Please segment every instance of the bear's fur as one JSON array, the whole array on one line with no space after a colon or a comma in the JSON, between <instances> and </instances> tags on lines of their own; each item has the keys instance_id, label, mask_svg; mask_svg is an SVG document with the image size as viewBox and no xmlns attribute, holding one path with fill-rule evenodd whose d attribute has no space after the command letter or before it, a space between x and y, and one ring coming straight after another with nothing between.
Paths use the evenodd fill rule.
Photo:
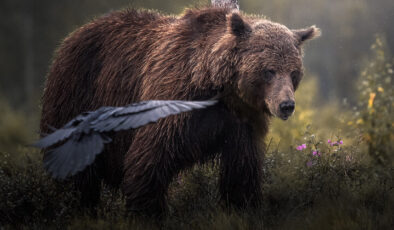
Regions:
<instances>
[{"instance_id":1,"label":"bear's fur","mask_svg":"<svg viewBox=\"0 0 394 230\"><path fill-rule=\"evenodd\" d=\"M267 134L269 118L273 115L286 119L289 115L281 115L280 103L287 100L294 100L294 92L302 76L301 43L314 37L320 32L315 27L294 31L268 20L244 15L237 11L215 7L203 9L189 9L180 17L165 16L155 12L140 10L129 10L111 13L83 26L67 37L57 51L49 72L43 97L42 117L40 126L41 134L51 133L51 127L58 128L80 113L97 109L102 106L121 106L140 101L154 99L173 100L205 100L220 94L220 102L211 108L171 116L136 130L112 134L114 140L96 160L94 164L74 177L75 184L81 192L84 205L95 205L99 198L101 181L116 187L121 186L126 197L128 210L146 215L160 215L167 209L165 199L168 186L176 174L198 162L202 163L216 156L220 157L220 192L222 200L234 207L259 206L261 199L261 189L263 147L259 146L261 138Z\"/></svg>"}]
</instances>

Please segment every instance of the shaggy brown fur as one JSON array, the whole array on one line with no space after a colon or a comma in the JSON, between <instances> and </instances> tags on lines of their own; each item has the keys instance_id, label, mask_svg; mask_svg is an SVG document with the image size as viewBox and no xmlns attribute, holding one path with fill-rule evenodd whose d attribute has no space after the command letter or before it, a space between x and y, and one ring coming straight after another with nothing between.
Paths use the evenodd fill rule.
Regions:
<instances>
[{"instance_id":1,"label":"shaggy brown fur","mask_svg":"<svg viewBox=\"0 0 394 230\"><path fill-rule=\"evenodd\" d=\"M198 162L203 162L219 154L221 167L220 191L222 199L234 207L258 206L261 200L261 168L262 148L258 145L260 137L265 135L268 129L268 121L271 114L287 119L280 111L280 103L287 100L294 100L294 93L302 74L301 43L318 35L319 30L314 27L296 31L292 31L283 26L264 19L246 16L222 7L188 10L179 17L164 16L154 12L133 10L111 13L80 28L68 37L57 51L49 73L43 98L41 129L42 134L51 132L49 127L59 128L75 116L85 111L94 110L102 106L120 106L144 100L156 99L203 100L222 94L220 103L212 108L169 117L135 131L113 134L114 141L96 161L93 165L75 177L76 186L82 193L82 202L86 205L95 205L99 198L101 180L115 187L121 186L127 199L127 208L138 213L152 215L161 214L166 208L165 199L168 185L176 174Z\"/></svg>"}]
</instances>

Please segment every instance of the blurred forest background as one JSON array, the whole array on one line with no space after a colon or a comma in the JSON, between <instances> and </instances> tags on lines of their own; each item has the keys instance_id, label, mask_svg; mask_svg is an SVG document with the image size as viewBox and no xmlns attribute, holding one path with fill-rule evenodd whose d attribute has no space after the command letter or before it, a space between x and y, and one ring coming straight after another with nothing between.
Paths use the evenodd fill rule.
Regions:
<instances>
[{"instance_id":1,"label":"blurred forest background","mask_svg":"<svg viewBox=\"0 0 394 230\"><path fill-rule=\"evenodd\" d=\"M394 104L393 78L394 74L394 0L239 0L241 10L247 13L263 15L292 29L315 25L322 29L323 36L306 44L304 59L306 74L296 95L297 107L295 114L289 121L285 122L274 119L267 142L267 151L264 166L264 205L260 212L261 218L243 213L229 214L220 211L217 206L217 166L196 167L177 179L169 192L171 217L163 224L169 228L213 229L255 229L262 226L266 229L388 229L394 225L394 118L392 108ZM207 0L0 0L0 228L5 223L15 226L27 226L40 229L44 226L53 225L59 227L66 223L76 227L103 229L110 228L126 229L137 224L124 219L124 202L117 192L108 191L103 194L98 220L78 213L77 195L73 194L68 185L60 185L50 180L41 165L41 153L27 146L37 139L40 102L46 76L54 51L69 33L93 19L111 11L132 7L154 9L166 14L180 14L187 7L199 7L210 4Z\"/></svg>"},{"instance_id":2,"label":"blurred forest background","mask_svg":"<svg viewBox=\"0 0 394 230\"><path fill-rule=\"evenodd\" d=\"M179 14L187 7L206 5L210 1L186 0L60 0L53 1L46 0L1 0L0 5L0 95L5 98L15 108L21 108L36 111L43 88L46 73L51 62L51 58L55 49L66 36L75 29L94 18L113 10L129 7L155 9L168 14ZM324 103L328 98L334 100L348 98L354 102L354 83L360 71L366 60L370 46L373 42L375 34L383 34L391 47L386 47L392 54L394 50L394 31L392 23L394 19L394 4L392 0L279 0L273 1L261 0L240 0L240 8L247 13L262 14L293 29L304 27L315 24L322 29L323 35L320 39L311 43L305 56L306 69L318 77L319 95Z\"/></svg>"}]
</instances>

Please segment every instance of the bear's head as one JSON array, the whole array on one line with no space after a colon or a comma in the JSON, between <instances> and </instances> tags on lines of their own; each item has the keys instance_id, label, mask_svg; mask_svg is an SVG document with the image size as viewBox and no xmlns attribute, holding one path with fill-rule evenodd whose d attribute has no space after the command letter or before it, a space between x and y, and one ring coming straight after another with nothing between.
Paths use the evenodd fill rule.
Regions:
<instances>
[{"instance_id":1,"label":"bear's head","mask_svg":"<svg viewBox=\"0 0 394 230\"><path fill-rule=\"evenodd\" d=\"M302 51L302 46L306 41L314 38L320 35L320 30L314 26L308 28L297 30L291 30L281 24L275 23L265 19L243 16L238 11L227 14L226 21L227 25L226 32L215 45L213 52L219 52L223 58L233 66L231 81L233 90L241 102L257 111L267 113L280 118L286 120L293 114L295 107L295 99L294 94L303 76Z\"/></svg>"}]
</instances>

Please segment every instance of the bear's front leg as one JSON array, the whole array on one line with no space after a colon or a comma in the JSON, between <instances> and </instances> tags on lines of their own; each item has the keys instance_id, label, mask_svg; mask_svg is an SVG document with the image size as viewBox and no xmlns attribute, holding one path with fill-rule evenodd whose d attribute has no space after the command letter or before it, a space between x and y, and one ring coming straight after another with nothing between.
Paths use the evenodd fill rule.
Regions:
<instances>
[{"instance_id":1,"label":"bear's front leg","mask_svg":"<svg viewBox=\"0 0 394 230\"><path fill-rule=\"evenodd\" d=\"M263 152L259 150L257 142L253 136L252 128L245 125L244 127L240 126L229 132L228 138L225 139L223 150L220 160L220 189L221 199L225 202L228 207L237 208L246 208L251 207L255 208L260 206L262 199L262 162Z\"/></svg>"},{"instance_id":2,"label":"bear's front leg","mask_svg":"<svg viewBox=\"0 0 394 230\"><path fill-rule=\"evenodd\" d=\"M125 157L124 168L123 191L126 197L126 207L129 212L142 216L158 218L162 217L165 213L167 209L166 196L168 187L174 175L173 161L168 157L172 154L169 154L152 134L146 128L142 128L137 133Z\"/></svg>"},{"instance_id":3,"label":"bear's front leg","mask_svg":"<svg viewBox=\"0 0 394 230\"><path fill-rule=\"evenodd\" d=\"M77 191L79 191L81 196L80 199L80 204L82 209L87 208L91 214L96 215L98 202L100 202L101 186L103 175L104 167L103 162L105 158L105 152L104 154L99 155L93 164L89 166L81 172L72 177L72 180Z\"/></svg>"}]
</instances>

